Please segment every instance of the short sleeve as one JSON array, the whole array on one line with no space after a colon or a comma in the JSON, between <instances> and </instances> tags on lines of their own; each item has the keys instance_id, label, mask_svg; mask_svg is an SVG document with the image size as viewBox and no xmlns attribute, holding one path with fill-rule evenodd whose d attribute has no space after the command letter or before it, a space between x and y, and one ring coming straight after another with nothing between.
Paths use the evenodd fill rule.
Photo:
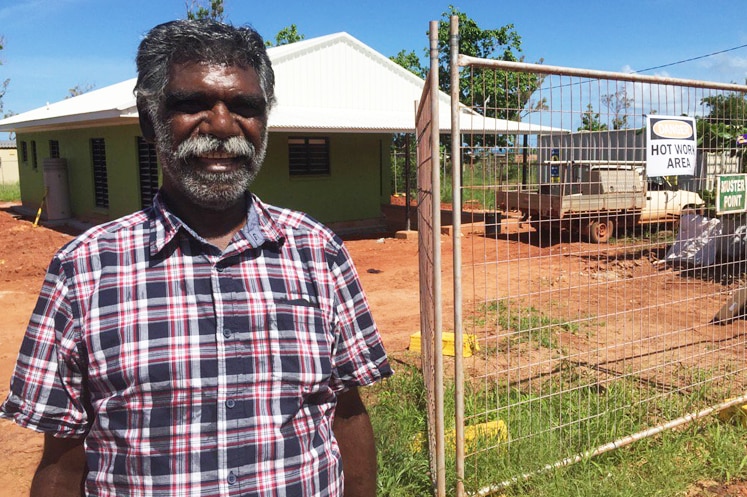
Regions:
<instances>
[{"instance_id":1,"label":"short sleeve","mask_svg":"<svg viewBox=\"0 0 747 497\"><path fill-rule=\"evenodd\" d=\"M375 324L368 301L365 295L357 272L346 248L341 243L333 244L333 250L328 250L328 261L333 275L335 303L335 325L336 339L333 357L334 369L332 388L339 392L351 387L368 385L393 374L378 329Z\"/></svg>"},{"instance_id":2,"label":"short sleeve","mask_svg":"<svg viewBox=\"0 0 747 497\"><path fill-rule=\"evenodd\" d=\"M79 334L76 329L67 282L61 261L56 256L49 267L22 343L11 382L8 396L0 408L0 417L12 420L21 426L60 437L80 437L87 432L87 413L83 402L82 379L84 369L81 365Z\"/></svg>"}]
</instances>

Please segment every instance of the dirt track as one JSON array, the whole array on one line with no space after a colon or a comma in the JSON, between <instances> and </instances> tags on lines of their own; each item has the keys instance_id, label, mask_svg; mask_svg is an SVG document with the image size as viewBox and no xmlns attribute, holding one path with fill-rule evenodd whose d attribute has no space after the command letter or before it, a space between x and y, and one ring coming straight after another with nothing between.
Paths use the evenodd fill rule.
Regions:
<instances>
[{"instance_id":1,"label":"dirt track","mask_svg":"<svg viewBox=\"0 0 747 497\"><path fill-rule=\"evenodd\" d=\"M0 206L0 237L4 249L0 259L0 304L4 315L0 323L0 395L4 398L7 392L7 385L26 324L36 299L47 264L55 250L72 238L72 234L41 227L33 227L31 220L16 218L7 206ZM418 299L417 240L386 238L348 240L347 245L353 256L388 350L394 356L413 357L405 354L411 334L419 329ZM11 497L28 495L30 480L41 453L42 436L21 429L9 422L0 422L0 447L5 448L0 455L0 494ZM701 486L689 496L732 495L747 495L747 489L743 486L720 487L714 486L707 491ZM450 291L449 278L451 262L451 244L448 237L443 237L445 290ZM546 256L569 247L555 245L551 247L526 247L530 252ZM553 278L553 274L544 274L541 278ZM635 267L627 269L640 271L645 269ZM448 306L449 296L445 295L444 300ZM604 270L624 270L612 267ZM720 303L712 302L716 309ZM528 271L525 277L532 278Z\"/></svg>"}]
</instances>

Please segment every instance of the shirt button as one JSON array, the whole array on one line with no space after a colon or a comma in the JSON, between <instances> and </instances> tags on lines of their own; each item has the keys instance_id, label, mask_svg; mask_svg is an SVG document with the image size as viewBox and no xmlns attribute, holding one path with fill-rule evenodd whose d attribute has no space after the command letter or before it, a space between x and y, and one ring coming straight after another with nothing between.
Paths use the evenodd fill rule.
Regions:
<instances>
[{"instance_id":1,"label":"shirt button","mask_svg":"<svg viewBox=\"0 0 747 497\"><path fill-rule=\"evenodd\" d=\"M230 485L236 484L237 478L233 471L231 471L228 476L227 481Z\"/></svg>"},{"instance_id":2,"label":"shirt button","mask_svg":"<svg viewBox=\"0 0 747 497\"><path fill-rule=\"evenodd\" d=\"M225 338L230 338L232 334L232 330L227 328L223 330L223 334Z\"/></svg>"},{"instance_id":3,"label":"shirt button","mask_svg":"<svg viewBox=\"0 0 747 497\"><path fill-rule=\"evenodd\" d=\"M215 268L217 272L221 273L225 271L225 267L219 265Z\"/></svg>"},{"instance_id":4,"label":"shirt button","mask_svg":"<svg viewBox=\"0 0 747 497\"><path fill-rule=\"evenodd\" d=\"M225 403L226 407L230 409L235 407L235 401L232 399L228 399Z\"/></svg>"}]
</instances>

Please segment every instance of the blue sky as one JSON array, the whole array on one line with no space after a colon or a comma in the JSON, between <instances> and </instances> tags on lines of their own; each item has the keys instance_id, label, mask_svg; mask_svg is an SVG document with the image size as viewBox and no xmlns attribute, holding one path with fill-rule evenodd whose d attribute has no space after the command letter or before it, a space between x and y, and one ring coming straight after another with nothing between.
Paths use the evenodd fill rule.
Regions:
<instances>
[{"instance_id":1,"label":"blue sky","mask_svg":"<svg viewBox=\"0 0 747 497\"><path fill-rule=\"evenodd\" d=\"M421 56L427 44L427 32L429 20L438 20L451 3L475 19L482 28L494 28L513 23L521 38L526 61L533 62L543 59L544 64L626 72L654 67L747 45L747 21L737 2L681 0L581 1L433 1L387 0L369 1L279 0L273 1L225 0L227 19L235 24L252 24L265 38L272 38L282 28L294 23L307 38L345 31L388 57L403 49L414 50ZM64 98L72 87L94 85L101 88L135 76L133 60L138 42L149 28L159 23L185 16L185 0L0 0L0 33L5 39L5 49L0 52L0 80L11 79L4 101L6 111L24 112ZM684 78L743 83L747 77L747 47L645 73Z\"/></svg>"}]
</instances>

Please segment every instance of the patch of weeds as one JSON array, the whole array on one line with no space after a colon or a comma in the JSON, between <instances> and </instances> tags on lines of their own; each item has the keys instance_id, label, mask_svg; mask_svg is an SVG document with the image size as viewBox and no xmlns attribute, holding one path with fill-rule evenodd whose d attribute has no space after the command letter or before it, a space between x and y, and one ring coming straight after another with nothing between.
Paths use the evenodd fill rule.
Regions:
<instances>
[{"instance_id":1,"label":"patch of weeds","mask_svg":"<svg viewBox=\"0 0 747 497\"><path fill-rule=\"evenodd\" d=\"M540 347L556 350L560 347L555 334L560 331L576 334L579 332L580 327L578 322L565 321L550 317L532 306L524 307L502 300L482 303L477 309L473 322L478 325L501 328L509 331L510 344L527 343L532 343Z\"/></svg>"},{"instance_id":2,"label":"patch of weeds","mask_svg":"<svg viewBox=\"0 0 747 497\"><path fill-rule=\"evenodd\" d=\"M0 201L9 202L16 201L20 201L21 197L20 187L20 183L17 182L12 184L0 184Z\"/></svg>"},{"instance_id":3,"label":"patch of weeds","mask_svg":"<svg viewBox=\"0 0 747 497\"><path fill-rule=\"evenodd\" d=\"M425 385L421 373L414 367L401 365L394 376L367 389L369 412L376 438L378 466L378 496L401 497L407 496L430 495L431 489L430 471L427 444L423 434L427 432L427 405Z\"/></svg>"},{"instance_id":4,"label":"patch of weeds","mask_svg":"<svg viewBox=\"0 0 747 497\"><path fill-rule=\"evenodd\" d=\"M466 426L501 421L506 426L508 438L480 432L466 447L464 488L470 493L509 482L497 493L507 496L530 495L542 497L596 497L600 495L670 497L689 495L688 488L698 481L727 481L747 478L747 456L744 445L747 428L739 423L725 423L712 416L680 428L649 437L594 457L582 457L578 463L550 468L557 462L674 418L699 404L702 393L684 393L662 396L657 389L629 377L601 383L593 369L565 360L556 371L539 384L513 385L501 377L491 381L468 382L464 384ZM433 494L426 437L426 397L423 377L416 367L401 365L394 377L364 390L377 441L379 464L378 497L420 497ZM454 449L447 437L446 452L446 486L448 495L453 495L456 483ZM454 425L454 384L446 380L444 421L448 437ZM692 371L694 377L706 377L708 370Z\"/></svg>"}]
</instances>

